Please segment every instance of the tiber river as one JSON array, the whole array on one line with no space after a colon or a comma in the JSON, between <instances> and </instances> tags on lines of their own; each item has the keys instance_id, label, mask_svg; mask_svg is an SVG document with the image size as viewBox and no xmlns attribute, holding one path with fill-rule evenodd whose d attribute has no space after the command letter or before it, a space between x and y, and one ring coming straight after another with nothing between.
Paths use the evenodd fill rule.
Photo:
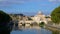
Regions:
<instances>
[{"instance_id":1,"label":"tiber river","mask_svg":"<svg viewBox=\"0 0 60 34\"><path fill-rule=\"evenodd\" d=\"M20 28L16 27L12 30L11 34L60 34L60 32L58 31L51 30L44 28L37 26L30 27L32 26L27 27L21 26L19 27Z\"/></svg>"}]
</instances>

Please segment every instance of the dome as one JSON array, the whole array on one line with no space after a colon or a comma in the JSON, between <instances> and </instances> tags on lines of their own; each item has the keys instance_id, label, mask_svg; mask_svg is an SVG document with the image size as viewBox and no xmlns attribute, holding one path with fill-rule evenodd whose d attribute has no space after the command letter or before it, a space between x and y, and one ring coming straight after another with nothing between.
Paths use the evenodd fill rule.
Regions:
<instances>
[{"instance_id":1,"label":"dome","mask_svg":"<svg viewBox=\"0 0 60 34\"><path fill-rule=\"evenodd\" d=\"M42 11L40 11L39 10L38 15L42 14Z\"/></svg>"}]
</instances>

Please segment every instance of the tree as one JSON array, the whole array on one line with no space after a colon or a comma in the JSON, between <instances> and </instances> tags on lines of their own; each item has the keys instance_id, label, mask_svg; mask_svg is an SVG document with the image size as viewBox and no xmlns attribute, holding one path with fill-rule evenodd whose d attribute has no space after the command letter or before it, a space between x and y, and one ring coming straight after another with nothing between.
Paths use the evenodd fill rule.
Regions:
<instances>
[{"instance_id":1,"label":"tree","mask_svg":"<svg viewBox=\"0 0 60 34\"><path fill-rule=\"evenodd\" d=\"M43 27L45 24L46 23L43 22L39 23L39 26Z\"/></svg>"},{"instance_id":2,"label":"tree","mask_svg":"<svg viewBox=\"0 0 60 34\"><path fill-rule=\"evenodd\" d=\"M60 6L56 8L52 11L51 16L51 20L55 23L59 24L60 22Z\"/></svg>"},{"instance_id":3,"label":"tree","mask_svg":"<svg viewBox=\"0 0 60 34\"><path fill-rule=\"evenodd\" d=\"M7 14L1 10L0 11L0 24L2 22L6 22L7 23L11 20L13 19Z\"/></svg>"},{"instance_id":4,"label":"tree","mask_svg":"<svg viewBox=\"0 0 60 34\"><path fill-rule=\"evenodd\" d=\"M9 24L12 19L10 16L1 10L0 11L0 33L4 34L2 33L6 34L10 34L10 33L11 29L10 31L11 26L10 28Z\"/></svg>"}]
</instances>

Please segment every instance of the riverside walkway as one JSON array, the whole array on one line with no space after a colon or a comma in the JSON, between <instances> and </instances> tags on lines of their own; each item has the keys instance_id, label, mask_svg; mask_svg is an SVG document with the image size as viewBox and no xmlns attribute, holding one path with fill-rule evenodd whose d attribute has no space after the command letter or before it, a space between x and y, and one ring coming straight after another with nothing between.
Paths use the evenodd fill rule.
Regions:
<instances>
[{"instance_id":1,"label":"riverside walkway","mask_svg":"<svg viewBox=\"0 0 60 34\"><path fill-rule=\"evenodd\" d=\"M44 25L46 26L46 28L54 30L56 30L60 31L60 27L59 26L55 26L48 24Z\"/></svg>"}]
</instances>

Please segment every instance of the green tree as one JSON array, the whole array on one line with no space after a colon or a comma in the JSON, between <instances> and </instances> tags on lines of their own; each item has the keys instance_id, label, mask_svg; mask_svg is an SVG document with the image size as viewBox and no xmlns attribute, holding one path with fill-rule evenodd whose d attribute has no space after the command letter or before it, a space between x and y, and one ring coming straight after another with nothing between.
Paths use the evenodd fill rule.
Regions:
<instances>
[{"instance_id":1,"label":"green tree","mask_svg":"<svg viewBox=\"0 0 60 34\"><path fill-rule=\"evenodd\" d=\"M4 34L2 33L6 34L10 34L10 30L11 32L10 28L12 27L9 26L10 22L12 19L10 16L1 10L0 11L0 33ZM12 23L12 22L11 21L11 23Z\"/></svg>"},{"instance_id":2,"label":"green tree","mask_svg":"<svg viewBox=\"0 0 60 34\"><path fill-rule=\"evenodd\" d=\"M59 24L60 22L60 6L56 8L52 11L51 16L51 18L53 22Z\"/></svg>"},{"instance_id":3,"label":"green tree","mask_svg":"<svg viewBox=\"0 0 60 34\"><path fill-rule=\"evenodd\" d=\"M43 22L42 22L38 24L40 25L38 26L42 27L46 24Z\"/></svg>"},{"instance_id":4,"label":"green tree","mask_svg":"<svg viewBox=\"0 0 60 34\"><path fill-rule=\"evenodd\" d=\"M0 11L0 24L2 22L6 22L7 23L11 20L12 20L10 16L1 10Z\"/></svg>"}]
</instances>

